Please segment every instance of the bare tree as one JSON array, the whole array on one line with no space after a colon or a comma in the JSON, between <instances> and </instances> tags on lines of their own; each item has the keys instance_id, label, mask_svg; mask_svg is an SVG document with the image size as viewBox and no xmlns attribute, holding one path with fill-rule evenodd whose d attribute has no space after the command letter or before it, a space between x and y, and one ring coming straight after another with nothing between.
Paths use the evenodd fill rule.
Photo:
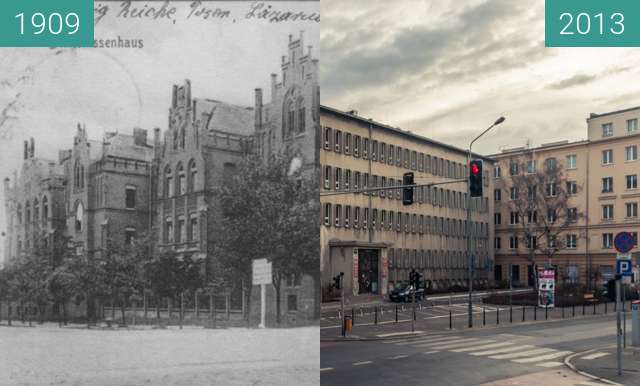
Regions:
<instances>
[{"instance_id":1,"label":"bare tree","mask_svg":"<svg viewBox=\"0 0 640 386\"><path fill-rule=\"evenodd\" d=\"M499 186L505 196L510 214L507 220L513 225L517 225L517 240L523 244L528 252L528 259L533 267L533 272L536 288L538 283L536 256L545 256L547 264L552 264L554 256L559 252L571 248L575 248L575 244L583 235L569 231L573 228L583 215L576 207L572 207L571 196L577 194L581 187L570 181L565 176L563 166L554 158L548 158L539 166L533 152L509 159L509 178L503 179Z\"/></svg>"}]
</instances>

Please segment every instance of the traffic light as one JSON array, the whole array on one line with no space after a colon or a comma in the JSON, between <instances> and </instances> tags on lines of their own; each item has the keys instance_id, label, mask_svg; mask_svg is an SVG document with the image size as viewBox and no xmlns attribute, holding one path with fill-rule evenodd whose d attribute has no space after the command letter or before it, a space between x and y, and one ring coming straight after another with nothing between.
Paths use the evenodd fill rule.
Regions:
<instances>
[{"instance_id":1,"label":"traffic light","mask_svg":"<svg viewBox=\"0 0 640 386\"><path fill-rule=\"evenodd\" d=\"M469 164L469 185L470 197L482 197L483 193L483 165L482 160L471 160Z\"/></svg>"},{"instance_id":2,"label":"traffic light","mask_svg":"<svg viewBox=\"0 0 640 386\"><path fill-rule=\"evenodd\" d=\"M409 185L414 185L414 176L413 172L403 173L403 186L405 186L403 189L403 205L412 205L413 201L414 189L412 186L406 187Z\"/></svg>"}]
</instances>

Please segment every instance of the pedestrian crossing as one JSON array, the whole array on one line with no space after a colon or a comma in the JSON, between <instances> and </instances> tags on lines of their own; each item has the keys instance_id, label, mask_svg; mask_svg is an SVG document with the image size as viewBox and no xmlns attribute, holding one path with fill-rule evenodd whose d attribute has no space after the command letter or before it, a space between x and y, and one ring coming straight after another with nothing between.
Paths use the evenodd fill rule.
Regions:
<instances>
[{"instance_id":1,"label":"pedestrian crossing","mask_svg":"<svg viewBox=\"0 0 640 386\"><path fill-rule=\"evenodd\" d=\"M572 353L571 351L559 350L527 344L523 344L514 336L492 337L496 339L473 337L464 337L457 335L442 334L419 337L408 337L383 342L403 347L409 347L424 350L424 354L429 354L444 351L459 353L496 360L504 360L520 364L527 364L547 368L563 366L561 359Z\"/></svg>"}]
</instances>

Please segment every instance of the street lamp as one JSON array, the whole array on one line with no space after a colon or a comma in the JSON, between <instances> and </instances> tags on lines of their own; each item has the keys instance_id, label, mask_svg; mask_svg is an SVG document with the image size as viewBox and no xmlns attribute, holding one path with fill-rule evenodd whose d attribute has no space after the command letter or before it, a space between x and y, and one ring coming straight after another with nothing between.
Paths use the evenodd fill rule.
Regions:
<instances>
[{"instance_id":1,"label":"street lamp","mask_svg":"<svg viewBox=\"0 0 640 386\"><path fill-rule=\"evenodd\" d=\"M469 290L468 299L468 327L473 328L472 303L473 281L473 263L471 237L471 194L469 177L467 177L467 206L466 204L467 224L466 230L467 238L468 269L468 286ZM475 142L494 127L504 122L505 118L501 116L489 127L471 141L469 145L467 164L469 168L472 156L472 147Z\"/></svg>"}]
</instances>

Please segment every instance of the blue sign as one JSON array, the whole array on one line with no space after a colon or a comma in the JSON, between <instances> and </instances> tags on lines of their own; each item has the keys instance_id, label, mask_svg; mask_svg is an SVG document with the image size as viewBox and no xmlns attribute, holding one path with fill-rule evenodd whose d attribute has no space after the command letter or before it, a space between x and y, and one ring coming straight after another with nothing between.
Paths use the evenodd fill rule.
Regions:
<instances>
[{"instance_id":1,"label":"blue sign","mask_svg":"<svg viewBox=\"0 0 640 386\"><path fill-rule=\"evenodd\" d=\"M618 274L622 276L633 276L633 274L631 260L623 259L617 260L616 267L617 274Z\"/></svg>"},{"instance_id":2,"label":"blue sign","mask_svg":"<svg viewBox=\"0 0 640 386\"><path fill-rule=\"evenodd\" d=\"M629 252L635 246L635 242L634 238L632 234L628 232L620 232L615 236L614 243L616 250L620 253L624 254Z\"/></svg>"}]
</instances>

